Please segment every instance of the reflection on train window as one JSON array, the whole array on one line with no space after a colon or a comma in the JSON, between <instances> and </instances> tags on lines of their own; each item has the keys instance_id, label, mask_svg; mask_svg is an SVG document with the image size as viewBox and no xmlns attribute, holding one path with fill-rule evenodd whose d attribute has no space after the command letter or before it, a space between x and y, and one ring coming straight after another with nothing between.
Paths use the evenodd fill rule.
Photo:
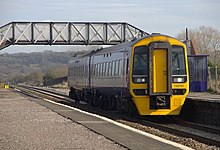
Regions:
<instances>
[{"instance_id":1,"label":"reflection on train window","mask_svg":"<svg viewBox=\"0 0 220 150\"><path fill-rule=\"evenodd\" d=\"M136 75L147 75L147 61L148 63L147 56L147 46L138 46L140 47L136 47L134 50L134 54L133 69L133 73L131 74Z\"/></svg>"},{"instance_id":2,"label":"reflection on train window","mask_svg":"<svg viewBox=\"0 0 220 150\"><path fill-rule=\"evenodd\" d=\"M186 75L185 63L185 59L183 58L185 58L184 51L183 47L176 46L172 46L172 74L175 75Z\"/></svg>"}]
</instances>

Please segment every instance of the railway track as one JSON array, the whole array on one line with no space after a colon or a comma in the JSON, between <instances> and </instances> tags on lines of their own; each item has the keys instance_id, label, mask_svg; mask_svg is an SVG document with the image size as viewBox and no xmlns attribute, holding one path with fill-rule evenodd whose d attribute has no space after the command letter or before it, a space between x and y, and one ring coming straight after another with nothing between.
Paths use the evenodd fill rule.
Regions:
<instances>
[{"instance_id":1,"label":"railway track","mask_svg":"<svg viewBox=\"0 0 220 150\"><path fill-rule=\"evenodd\" d=\"M220 128L203 125L197 124L191 122L180 120L178 120L180 119L176 120L178 124L183 126L192 128L201 130L207 132L215 134L220 135Z\"/></svg>"},{"instance_id":2,"label":"railway track","mask_svg":"<svg viewBox=\"0 0 220 150\"><path fill-rule=\"evenodd\" d=\"M49 99L57 102L62 103L83 109L90 112L94 113L98 113L102 116L104 112L106 117L108 117L119 122L130 126L138 129L146 131L145 127L150 127L154 128L163 132L166 132L173 135L185 138L183 141L187 139L192 139L196 141L217 147L220 147L220 129L218 128L211 127L188 122L181 120L174 120L166 122L163 121L161 122L156 119L156 120L152 119L140 118L130 118L126 116L128 115L122 114L112 114L115 112L109 112L109 113L93 107L91 107L87 105L82 105L86 103L82 103L78 104L76 103L72 103L75 101L70 99L67 95L52 91L41 88L28 86L23 86L15 87L14 85L13 89L18 89L24 94L31 96L39 97ZM185 144L184 142L180 142L180 143L193 148L198 149L189 144ZM178 141L173 140L177 143Z\"/></svg>"},{"instance_id":3,"label":"railway track","mask_svg":"<svg viewBox=\"0 0 220 150\"><path fill-rule=\"evenodd\" d=\"M183 121L181 119L181 121L179 120L171 121L171 123L157 123L153 121L143 120L142 120L139 122L143 125L150 126L172 134L188 138L191 138L197 141L208 144L209 145L215 145L219 147L220 147L220 133L219 135L220 129L209 127L201 125Z\"/></svg>"}]
</instances>

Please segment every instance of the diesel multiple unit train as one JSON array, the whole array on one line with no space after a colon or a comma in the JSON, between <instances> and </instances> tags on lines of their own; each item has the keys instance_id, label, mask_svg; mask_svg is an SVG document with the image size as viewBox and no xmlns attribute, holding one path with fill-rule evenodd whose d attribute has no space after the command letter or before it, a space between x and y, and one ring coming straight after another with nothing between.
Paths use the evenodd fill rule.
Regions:
<instances>
[{"instance_id":1,"label":"diesel multiple unit train","mask_svg":"<svg viewBox=\"0 0 220 150\"><path fill-rule=\"evenodd\" d=\"M169 36L158 34L154 34L114 46L95 50L75 57L69 62L68 79L68 84L70 89L69 96L77 101L84 101L94 106L99 106L105 109L109 109L122 110L130 112L136 112L140 115L179 115L187 94L189 91L189 84L188 67L186 46L181 42Z\"/></svg>"}]
</instances>

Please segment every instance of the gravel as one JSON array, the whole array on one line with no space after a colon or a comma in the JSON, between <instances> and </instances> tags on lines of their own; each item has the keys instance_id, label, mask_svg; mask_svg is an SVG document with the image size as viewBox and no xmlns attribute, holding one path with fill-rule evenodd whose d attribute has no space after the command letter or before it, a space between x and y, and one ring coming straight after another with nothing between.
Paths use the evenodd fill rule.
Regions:
<instances>
[{"instance_id":1,"label":"gravel","mask_svg":"<svg viewBox=\"0 0 220 150\"><path fill-rule=\"evenodd\" d=\"M212 146L206 145L208 144L201 143L192 139L193 138L188 138L182 137L167 133L162 131L148 126L144 126L137 123L134 123L123 120L116 120L121 123L135 128L149 133L163 138L168 140L176 142L189 147L198 150L204 150L202 149L210 150L220 150L220 147Z\"/></svg>"},{"instance_id":2,"label":"gravel","mask_svg":"<svg viewBox=\"0 0 220 150\"><path fill-rule=\"evenodd\" d=\"M83 150L97 149L104 150L120 150L127 149L110 140L101 135L97 134L81 125L80 125L69 120L46 108L41 106L34 102L27 99L16 93L9 91L4 91L0 88L0 149L8 150L19 149L29 149L33 150L38 149L68 150L72 149Z\"/></svg>"}]
</instances>

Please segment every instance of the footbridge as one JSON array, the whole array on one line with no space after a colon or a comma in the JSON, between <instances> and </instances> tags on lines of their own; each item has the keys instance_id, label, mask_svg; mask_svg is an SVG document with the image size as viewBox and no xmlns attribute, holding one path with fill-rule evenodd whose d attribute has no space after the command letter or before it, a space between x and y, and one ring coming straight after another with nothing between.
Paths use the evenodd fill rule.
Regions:
<instances>
[{"instance_id":1,"label":"footbridge","mask_svg":"<svg viewBox=\"0 0 220 150\"><path fill-rule=\"evenodd\" d=\"M0 28L0 50L11 45L115 45L124 42L129 41L135 38L140 38L149 34L140 29L128 23L124 22L11 22L1 27Z\"/></svg>"}]
</instances>

